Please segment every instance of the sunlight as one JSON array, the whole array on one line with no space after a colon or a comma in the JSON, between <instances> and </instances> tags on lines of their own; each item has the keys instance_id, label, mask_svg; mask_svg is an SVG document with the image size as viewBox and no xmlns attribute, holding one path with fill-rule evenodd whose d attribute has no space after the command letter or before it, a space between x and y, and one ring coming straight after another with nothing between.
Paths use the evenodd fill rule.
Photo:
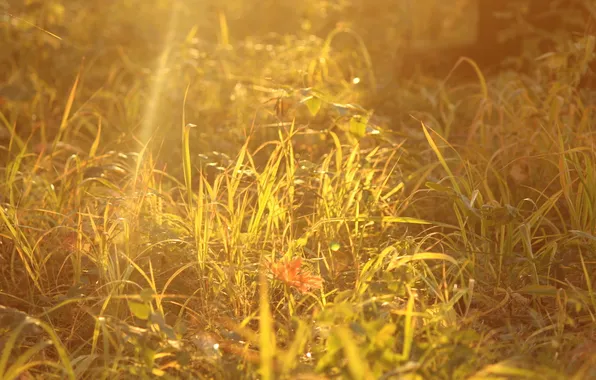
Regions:
<instances>
[{"instance_id":1,"label":"sunlight","mask_svg":"<svg viewBox=\"0 0 596 380\"><path fill-rule=\"evenodd\" d=\"M596 379L596 212L596 153L594 146L596 86L596 36L582 33L595 23L584 0L259 0L110 0L9 1L0 2L0 63L0 379L185 378L236 379L486 379L491 378Z\"/></svg>"},{"instance_id":2,"label":"sunlight","mask_svg":"<svg viewBox=\"0 0 596 380\"><path fill-rule=\"evenodd\" d=\"M170 71L169 62L170 55L173 47L175 34L181 10L178 2L173 2L170 10L170 14L165 41L162 52L159 58L157 66L154 70L154 75L153 82L150 88L149 97L146 105L142 124L139 137L141 145L146 146L156 130L156 116L160 106L160 101L163 96L164 85Z\"/></svg>"}]
</instances>

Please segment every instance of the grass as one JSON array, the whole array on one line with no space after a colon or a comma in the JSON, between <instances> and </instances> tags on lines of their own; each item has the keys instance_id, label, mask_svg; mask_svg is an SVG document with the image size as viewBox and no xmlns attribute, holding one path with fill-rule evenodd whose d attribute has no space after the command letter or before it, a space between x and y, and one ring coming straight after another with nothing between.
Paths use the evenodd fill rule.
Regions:
<instances>
[{"instance_id":1,"label":"grass","mask_svg":"<svg viewBox=\"0 0 596 380\"><path fill-rule=\"evenodd\" d=\"M373 61L357 32L340 28L325 40L295 36L260 42L257 38L233 45L224 13L219 13L220 44L205 46L192 29L162 54L155 70L144 74L122 50L109 66L84 63L71 78L62 100L32 73L37 96L26 101L7 98L1 107L4 130L0 220L0 377L4 379L61 378L102 379L106 378L421 379L586 379L596 377L596 299L594 295L596 260L596 165L593 113L589 89L580 87L580 78L588 75L594 40L586 38L558 53L568 55L566 63L538 59L529 72L486 76L471 61L479 81L467 83L421 77L387 89L393 113L383 114L368 103L377 89ZM99 70L108 75L98 88L88 77ZM334 39L343 33L355 43L334 47ZM197 57L193 65L180 64L189 57ZM262 78L277 72L276 83Z\"/></svg>"}]
</instances>

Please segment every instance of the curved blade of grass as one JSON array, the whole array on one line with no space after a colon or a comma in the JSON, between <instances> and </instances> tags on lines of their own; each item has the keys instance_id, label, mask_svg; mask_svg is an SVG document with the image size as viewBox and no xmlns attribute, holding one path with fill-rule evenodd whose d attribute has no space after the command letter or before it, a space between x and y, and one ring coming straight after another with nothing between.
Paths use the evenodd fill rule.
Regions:
<instances>
[{"instance_id":1,"label":"curved blade of grass","mask_svg":"<svg viewBox=\"0 0 596 380\"><path fill-rule=\"evenodd\" d=\"M187 206L190 214L193 210L192 203L192 188L191 190L192 182L191 183L192 178L190 152L190 129L197 126L196 125L187 123L186 120L186 112L185 112L189 89L190 89L190 82L186 88L183 101L182 116L182 128L183 126L182 142L183 168L184 178L187 195Z\"/></svg>"},{"instance_id":2,"label":"curved blade of grass","mask_svg":"<svg viewBox=\"0 0 596 380\"><path fill-rule=\"evenodd\" d=\"M467 63L472 66L479 80L482 92L483 99L488 99L488 88L485 77L477 63L473 60L467 57L460 57L449 73L447 77L445 78L444 82L446 82L457 68L463 63Z\"/></svg>"},{"instance_id":3,"label":"curved blade of grass","mask_svg":"<svg viewBox=\"0 0 596 380\"><path fill-rule=\"evenodd\" d=\"M7 372L12 370L10 369L6 370L10 354L14 348L18 337L23 329L29 324L33 324L43 329L50 337L50 341L54 346L59 358L63 365L62 369L65 371L68 379L75 379L74 371L68 357L67 353L60 340L52 328L43 322L27 316L11 333L11 334L5 342L2 352L0 355L0 377L4 379L9 373ZM45 346L35 345L39 350L35 351L29 350L24 353L28 355L33 355ZM14 367L18 362L18 358L11 368L17 369L19 368ZM22 365L20 365L22 371Z\"/></svg>"},{"instance_id":4,"label":"curved blade of grass","mask_svg":"<svg viewBox=\"0 0 596 380\"><path fill-rule=\"evenodd\" d=\"M17 339L19 335L26 325L26 323L22 322L11 332L9 337L4 343L2 352L0 356L0 377L3 379L6 373L6 368L9 358L10 354L15 346Z\"/></svg>"},{"instance_id":5,"label":"curved blade of grass","mask_svg":"<svg viewBox=\"0 0 596 380\"><path fill-rule=\"evenodd\" d=\"M19 355L14 362L8 369L2 378L5 380L10 380L18 377L19 375L27 370L26 366L29 360L36 354L41 352L47 347L52 346L52 341L43 340L30 347L24 352Z\"/></svg>"},{"instance_id":6,"label":"curved blade of grass","mask_svg":"<svg viewBox=\"0 0 596 380\"><path fill-rule=\"evenodd\" d=\"M429 144L436 155L441 164L449 176L450 181L452 185L453 189L457 191L457 193L461 194L461 190L457 182L453 173L449 167L443 155L430 134L428 130L429 129L423 122L421 123L423 130L424 134Z\"/></svg>"},{"instance_id":7,"label":"curved blade of grass","mask_svg":"<svg viewBox=\"0 0 596 380\"><path fill-rule=\"evenodd\" d=\"M71 89L63 114L60 126L52 147L52 152L54 152L58 143L62 137L67 126L68 126L68 122L76 94L76 93L80 79L82 68L82 63L79 71L76 76L75 81Z\"/></svg>"},{"instance_id":8,"label":"curved blade of grass","mask_svg":"<svg viewBox=\"0 0 596 380\"><path fill-rule=\"evenodd\" d=\"M98 126L95 138L89 152L89 157L91 158L95 157L100 141L102 126L102 121L101 116L98 121Z\"/></svg>"},{"instance_id":9,"label":"curved blade of grass","mask_svg":"<svg viewBox=\"0 0 596 380\"><path fill-rule=\"evenodd\" d=\"M499 363L487 366L482 370L468 379L473 380L481 380L492 378L496 378L490 375L499 376L498 378L502 378L500 376L506 376L507 379L512 377L526 379L537 379L542 377L538 373L528 370L520 368L513 367L507 363Z\"/></svg>"},{"instance_id":10,"label":"curved blade of grass","mask_svg":"<svg viewBox=\"0 0 596 380\"><path fill-rule=\"evenodd\" d=\"M31 374L26 373L31 369L37 367L47 367L54 368L60 371L63 369L59 364L52 362L48 360L43 360L41 361L32 361L27 363L18 369L20 370L13 374L9 377L3 378L3 380L14 379L22 380L23 379L29 379ZM22 374L26 374L23 376L18 376Z\"/></svg>"},{"instance_id":11,"label":"curved blade of grass","mask_svg":"<svg viewBox=\"0 0 596 380\"><path fill-rule=\"evenodd\" d=\"M458 264L456 260L452 257L446 254L441 253L427 252L419 253L413 255L399 257L391 261L388 266L387 271L394 269L412 261L431 260L440 260L447 261L457 266Z\"/></svg>"}]
</instances>

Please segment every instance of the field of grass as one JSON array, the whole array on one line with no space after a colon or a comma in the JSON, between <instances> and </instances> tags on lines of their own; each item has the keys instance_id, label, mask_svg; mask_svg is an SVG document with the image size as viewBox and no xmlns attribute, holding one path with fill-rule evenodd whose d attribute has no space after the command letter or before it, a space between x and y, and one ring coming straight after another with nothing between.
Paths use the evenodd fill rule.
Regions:
<instances>
[{"instance_id":1,"label":"field of grass","mask_svg":"<svg viewBox=\"0 0 596 380\"><path fill-rule=\"evenodd\" d=\"M594 36L575 37L574 43L558 41L557 50L532 61L528 72L504 72L463 82L420 74L407 78L389 77L360 34L342 24L325 38L310 36L307 29L293 34L232 39L226 14L220 11L214 27L217 43L200 38L199 27L185 29L179 12L165 13L163 23L184 32L162 34L154 51L135 45L85 49L82 45L97 10L77 13L67 37L52 33L52 20L36 28L16 17L2 41L20 55L1 67L12 73L0 90L0 379L410 379L596 379L596 357L596 93L586 85L596 43Z\"/></svg>"}]
</instances>

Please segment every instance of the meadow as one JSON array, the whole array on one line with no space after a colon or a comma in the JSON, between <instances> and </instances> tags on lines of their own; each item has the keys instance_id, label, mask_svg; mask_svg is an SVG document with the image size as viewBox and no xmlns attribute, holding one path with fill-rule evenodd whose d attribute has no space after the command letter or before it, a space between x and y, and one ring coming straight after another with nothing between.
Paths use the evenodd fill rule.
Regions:
<instances>
[{"instance_id":1,"label":"meadow","mask_svg":"<svg viewBox=\"0 0 596 380\"><path fill-rule=\"evenodd\" d=\"M594 74L595 36L551 31L548 51L532 41L509 69L487 72L465 58L441 76L419 70L401 76L396 70L399 60L413 59L400 53L398 11L369 14L354 1L347 11L332 1L264 1L258 7L246 1L140 1L112 2L47 0L2 5L0 69L0 273L0 379L6 379L458 379L596 379L596 139ZM387 26L380 35L371 28L382 21ZM474 73L464 80L459 70Z\"/></svg>"}]
</instances>

